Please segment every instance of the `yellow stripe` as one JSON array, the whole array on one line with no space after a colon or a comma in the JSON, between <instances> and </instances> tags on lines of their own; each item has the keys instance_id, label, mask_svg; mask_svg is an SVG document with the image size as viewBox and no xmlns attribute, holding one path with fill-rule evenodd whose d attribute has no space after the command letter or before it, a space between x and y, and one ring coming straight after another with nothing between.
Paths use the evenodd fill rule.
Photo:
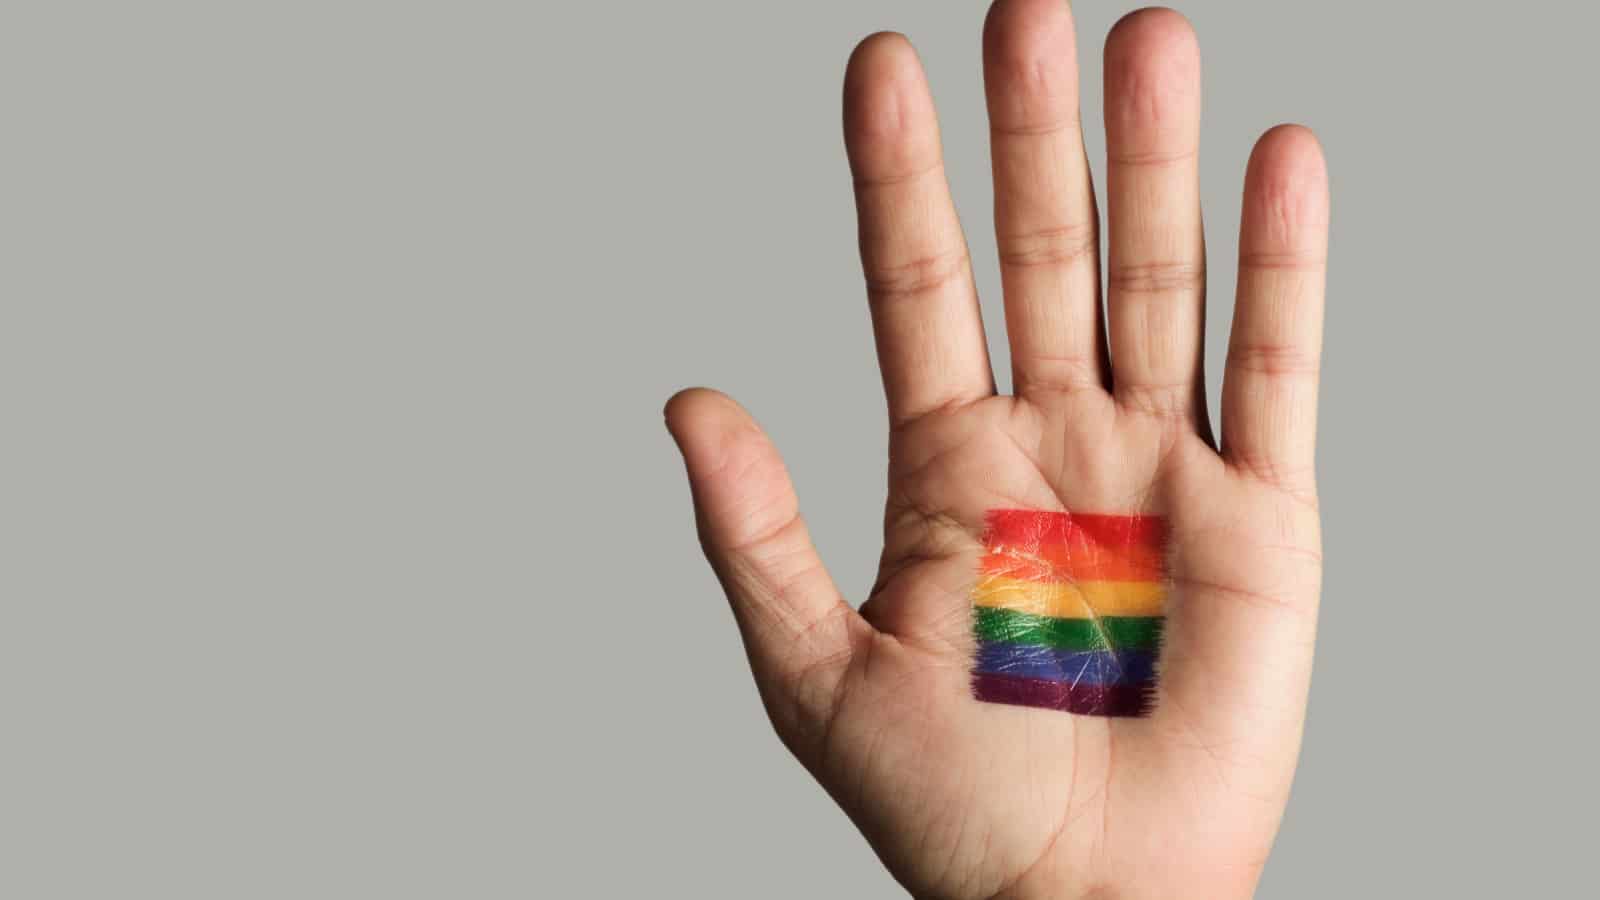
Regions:
<instances>
[{"instance_id":1,"label":"yellow stripe","mask_svg":"<svg viewBox=\"0 0 1600 900\"><path fill-rule=\"evenodd\" d=\"M973 603L978 606L1001 608L1059 618L1094 618L1100 616L1158 616L1163 614L1166 589L1162 583L1145 581L1089 581L1048 583L988 575L980 580L974 590Z\"/></svg>"}]
</instances>

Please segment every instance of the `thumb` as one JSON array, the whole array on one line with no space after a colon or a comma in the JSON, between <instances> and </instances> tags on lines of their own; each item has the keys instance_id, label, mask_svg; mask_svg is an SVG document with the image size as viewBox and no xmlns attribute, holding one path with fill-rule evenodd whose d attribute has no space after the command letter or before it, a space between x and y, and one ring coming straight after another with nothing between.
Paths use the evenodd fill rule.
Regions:
<instances>
[{"instance_id":1,"label":"thumb","mask_svg":"<svg viewBox=\"0 0 1600 900\"><path fill-rule=\"evenodd\" d=\"M749 415L728 396L706 389L689 389L676 394L665 407L666 423L683 456L691 488L701 544L731 603L762 698L778 732L797 751L825 728L855 643L871 629L842 598L817 554L800 514L793 487L777 450Z\"/></svg>"}]
</instances>

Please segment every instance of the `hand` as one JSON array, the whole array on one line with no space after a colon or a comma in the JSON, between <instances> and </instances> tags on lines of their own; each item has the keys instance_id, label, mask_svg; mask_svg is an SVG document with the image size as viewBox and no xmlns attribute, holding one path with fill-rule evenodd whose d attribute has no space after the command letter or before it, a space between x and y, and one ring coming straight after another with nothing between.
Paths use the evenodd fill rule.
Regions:
<instances>
[{"instance_id":1,"label":"hand","mask_svg":"<svg viewBox=\"0 0 1600 900\"><path fill-rule=\"evenodd\" d=\"M1072 21L1060 0L1000 0L983 34L998 238L1015 396L996 396L965 244L945 181L932 101L912 47L896 34L868 37L849 60L845 90L847 147L856 187L862 254L892 428L885 542L878 581L859 613L841 597L813 549L780 457L750 418L725 396L697 389L674 396L665 415L685 458L705 550L732 604L764 702L779 735L852 817L893 874L917 897L1243 897L1251 895L1281 819L1297 757L1309 678L1321 573L1313 453L1328 203L1323 157L1309 131L1280 126L1260 138L1246 171L1235 313L1224 381L1220 451L1207 418L1202 372L1205 268L1197 161L1200 104L1198 43L1184 18L1166 9L1137 12L1115 26L1105 48L1108 173L1107 301L1102 319L1096 206L1081 135ZM1017 582L1031 604L1071 594L1097 669L1062 677L1040 697L986 688L973 610L1008 606L989 592L997 553L1036 563L1049 555L994 530L1002 517L1039 515L1060 537L1083 522L1148 523L1165 535L1160 584L1140 587L1166 611L1157 674L1136 686L1134 706L1100 703L1071 684L1126 679L1140 639L1115 637L1112 609L1084 582L1125 547L1100 545L1089 527L1069 565ZM1018 647L1055 666L1062 648Z\"/></svg>"}]
</instances>

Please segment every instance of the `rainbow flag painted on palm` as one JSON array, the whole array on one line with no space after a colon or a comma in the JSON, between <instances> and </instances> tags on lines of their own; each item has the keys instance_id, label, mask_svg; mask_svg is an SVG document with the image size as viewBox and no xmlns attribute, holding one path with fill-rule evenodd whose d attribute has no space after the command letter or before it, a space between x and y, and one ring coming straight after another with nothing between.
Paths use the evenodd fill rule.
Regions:
<instances>
[{"instance_id":1,"label":"rainbow flag painted on palm","mask_svg":"<svg viewBox=\"0 0 1600 900\"><path fill-rule=\"evenodd\" d=\"M1085 514L997 509L988 515L979 578L973 593L977 653L973 673L974 695L982 701L1056 709L1083 715L1138 716L1148 712L1154 690L1167 584L1164 562L1167 534L1160 517Z\"/></svg>"}]
</instances>

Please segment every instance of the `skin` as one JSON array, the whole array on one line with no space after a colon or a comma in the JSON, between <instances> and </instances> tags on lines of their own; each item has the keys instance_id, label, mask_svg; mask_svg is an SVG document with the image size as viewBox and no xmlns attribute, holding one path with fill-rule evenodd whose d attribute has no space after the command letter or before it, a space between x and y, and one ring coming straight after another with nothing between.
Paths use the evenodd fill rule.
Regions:
<instances>
[{"instance_id":1,"label":"skin","mask_svg":"<svg viewBox=\"0 0 1600 900\"><path fill-rule=\"evenodd\" d=\"M1056 0L1000 0L989 13L983 43L1006 320L1016 394L996 395L966 248L944 177L934 108L915 52L902 36L881 33L863 40L847 64L844 128L856 189L862 257L892 429L884 547L878 581L858 612L838 591L815 552L779 454L751 418L727 396L699 388L672 397L665 416L687 464L702 542L731 602L764 703L780 738L849 814L896 878L919 898L1241 898L1252 894L1280 823L1300 746L1320 588L1321 556L1313 455L1328 211L1326 168L1316 139L1302 127L1278 126L1258 140L1245 173L1237 296L1224 381L1220 446L1205 415L1202 363L1205 268L1197 161L1200 98L1198 41L1188 23L1172 10L1146 9L1122 19L1105 43L1108 234L1102 237L1082 138L1073 29L1067 5ZM1155 710L1147 718L1111 719L978 702L970 695L971 599L985 512L996 507L1166 515L1171 529L1173 581Z\"/></svg>"}]
</instances>

